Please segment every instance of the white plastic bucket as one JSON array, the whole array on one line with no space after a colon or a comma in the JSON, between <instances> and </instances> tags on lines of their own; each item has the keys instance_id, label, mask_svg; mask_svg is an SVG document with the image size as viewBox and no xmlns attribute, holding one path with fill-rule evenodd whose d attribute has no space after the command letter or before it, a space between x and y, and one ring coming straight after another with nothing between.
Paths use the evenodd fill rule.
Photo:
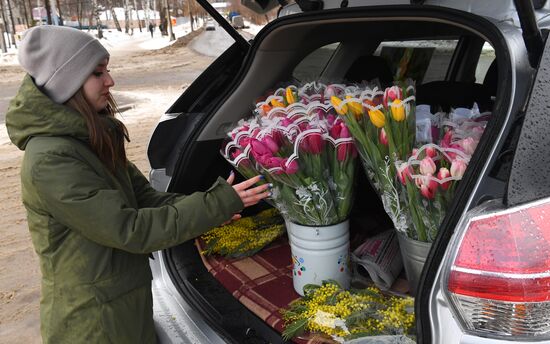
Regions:
<instances>
[{"instance_id":1,"label":"white plastic bucket","mask_svg":"<svg viewBox=\"0 0 550 344\"><path fill-rule=\"evenodd\" d=\"M351 281L349 249L349 221L347 221L335 225L315 227L311 226L304 226L289 222L287 222L287 230L290 242L293 266L293 286L297 293L303 296L303 287L307 284L312 284L321 285L322 281L331 279L337 281L342 288L348 289Z\"/></svg>"}]
</instances>

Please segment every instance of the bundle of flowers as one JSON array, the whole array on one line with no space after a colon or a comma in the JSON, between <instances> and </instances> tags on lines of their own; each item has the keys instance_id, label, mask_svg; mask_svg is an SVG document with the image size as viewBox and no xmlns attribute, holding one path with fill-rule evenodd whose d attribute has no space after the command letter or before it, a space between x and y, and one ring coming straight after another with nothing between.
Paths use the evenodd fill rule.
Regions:
<instances>
[{"instance_id":1,"label":"bundle of flowers","mask_svg":"<svg viewBox=\"0 0 550 344\"><path fill-rule=\"evenodd\" d=\"M432 143L426 144L417 149L413 149L412 154L405 162L396 162L399 183L403 185L402 191L405 195L413 226L405 233L410 237L419 241L432 242L449 206L452 201L457 184L462 179L471 157L475 150L486 125L485 118L480 116L475 119L470 118L462 119L452 118L452 111L449 117L444 113L441 128L442 138L437 138L438 133L431 131L438 144Z\"/></svg>"},{"instance_id":2,"label":"bundle of flowers","mask_svg":"<svg viewBox=\"0 0 550 344\"><path fill-rule=\"evenodd\" d=\"M273 184L273 193L272 200L281 213L291 222L308 226L322 226L340 223L348 218L352 202L352 189L355 171L356 151L350 134L342 119L338 118L332 106L321 102L322 95L307 94L312 88L310 84L299 89L294 86L279 90L257 105L256 117L239 123L229 134L231 139L222 150L222 155L245 177L263 173L267 181Z\"/></svg>"},{"instance_id":3,"label":"bundle of flowers","mask_svg":"<svg viewBox=\"0 0 550 344\"><path fill-rule=\"evenodd\" d=\"M333 281L325 281L321 286L309 285L304 286L305 296L292 303L289 308L281 311L285 324L283 335L286 340L300 335L306 331L313 333L328 335L336 342L367 336L392 335L409 335L413 334L414 316L414 300L408 296L404 298L384 295L379 289L372 287L361 289L346 291L342 289Z\"/></svg>"},{"instance_id":4,"label":"bundle of flowers","mask_svg":"<svg viewBox=\"0 0 550 344\"><path fill-rule=\"evenodd\" d=\"M272 208L261 212L254 216L242 218L233 222L213 229L201 235L205 247L201 254L210 255L217 254L229 258L239 258L251 256L282 235L285 231L284 219Z\"/></svg>"},{"instance_id":5,"label":"bundle of flowers","mask_svg":"<svg viewBox=\"0 0 550 344\"><path fill-rule=\"evenodd\" d=\"M407 208L406 200L400 195L396 183L396 169L394 163L409 156L414 146L416 133L414 88L411 81L399 86L395 86L382 90L377 87L368 87L343 88L330 98L337 111L344 119L354 139L366 173L381 197L385 209L392 220L396 229L404 232L410 225L410 218Z\"/></svg>"}]
</instances>

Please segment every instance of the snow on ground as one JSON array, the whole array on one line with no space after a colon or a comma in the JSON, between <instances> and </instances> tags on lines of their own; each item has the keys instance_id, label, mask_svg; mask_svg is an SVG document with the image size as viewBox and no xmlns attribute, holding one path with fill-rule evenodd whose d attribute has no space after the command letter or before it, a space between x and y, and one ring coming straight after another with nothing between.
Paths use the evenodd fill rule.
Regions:
<instances>
[{"instance_id":1,"label":"snow on ground","mask_svg":"<svg viewBox=\"0 0 550 344\"><path fill-rule=\"evenodd\" d=\"M138 27L134 27L132 35L124 33L124 27L122 32L112 29L103 30L103 39L101 39L102 44L108 49L111 54L121 50L154 50L163 48L170 45L176 41L170 41L168 36L161 36L160 30L156 27L152 39L149 31L145 28L140 32ZM177 25L173 26L173 31L176 39L186 35L191 32L191 27L188 18L176 18ZM0 66L11 65L17 65L17 50L13 47L6 53L0 53ZM93 35L97 36L97 30L82 30ZM195 28L199 27L204 23L198 18Z\"/></svg>"},{"instance_id":2,"label":"snow on ground","mask_svg":"<svg viewBox=\"0 0 550 344\"><path fill-rule=\"evenodd\" d=\"M254 36L256 36L260 30L264 28L265 25L258 25L252 24L249 22L245 20L245 24L246 28L242 29L244 31Z\"/></svg>"},{"instance_id":3,"label":"snow on ground","mask_svg":"<svg viewBox=\"0 0 550 344\"><path fill-rule=\"evenodd\" d=\"M216 57L222 54L226 50L235 42L233 38L222 28L216 23L215 26L216 29L212 31L204 31L202 35L193 40L189 47L201 54L208 56Z\"/></svg>"}]
</instances>

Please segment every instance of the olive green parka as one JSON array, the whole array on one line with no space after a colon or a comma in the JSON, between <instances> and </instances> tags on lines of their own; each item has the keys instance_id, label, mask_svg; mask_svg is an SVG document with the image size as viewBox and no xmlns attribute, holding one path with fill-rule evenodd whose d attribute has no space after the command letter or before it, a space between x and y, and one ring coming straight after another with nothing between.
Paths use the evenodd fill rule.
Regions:
<instances>
[{"instance_id":1,"label":"olive green parka","mask_svg":"<svg viewBox=\"0 0 550 344\"><path fill-rule=\"evenodd\" d=\"M21 169L22 199L27 211L29 227L34 247L39 257L42 275L41 330L44 343L156 343L152 307L151 278L148 253L184 242L225 221L242 209L243 204L233 188L220 178L209 190L186 196L154 191L146 179L132 163L112 175L87 145L88 133L84 117L66 106L54 103L36 87L31 77L27 75L16 97L11 101L6 117L6 126L12 142L25 152Z\"/></svg>"}]
</instances>

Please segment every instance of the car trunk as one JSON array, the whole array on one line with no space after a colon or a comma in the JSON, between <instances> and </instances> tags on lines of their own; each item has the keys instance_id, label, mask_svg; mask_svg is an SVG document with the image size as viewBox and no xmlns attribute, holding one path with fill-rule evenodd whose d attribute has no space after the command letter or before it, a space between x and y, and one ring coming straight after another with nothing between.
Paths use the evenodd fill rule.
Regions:
<instances>
[{"instance_id":1,"label":"car trunk","mask_svg":"<svg viewBox=\"0 0 550 344\"><path fill-rule=\"evenodd\" d=\"M383 41L405 41L433 38L444 40L457 38L477 42L480 48L486 40L494 47L498 64L498 87L489 106L493 108L493 116L472 160L471 165L456 194L453 206L441 228L439 237L448 237L468 203L471 207L481 200L481 194L472 202L466 202L472 195L476 180L482 178L482 167L492 149L496 137L509 115L510 103L513 98L509 55L503 38L490 22L463 12L439 8L379 7L375 9L360 8L299 15L281 19L270 24L256 37L236 79L213 102L191 143L175 165L169 191L188 193L205 189L220 175L229 174L230 166L219 153L226 132L239 120L251 115L250 108L257 98L282 81L295 80L294 69L310 53L324 46L339 43L339 49L345 49L350 61L339 62L339 68L329 65L318 78L324 82L339 82L354 60ZM272 319L273 314L265 314L265 309L258 311L254 305L259 302L244 296L238 285L228 292L226 280L220 283L219 273L202 257L194 242L188 242L163 252L169 271L181 294L198 309L228 341L242 343L277 343L284 342L275 328L280 330L280 324ZM393 227L378 197L362 171L358 177L357 195L351 217L352 247L358 238ZM457 56L450 61L450 71L439 85L441 95L454 94L458 102L465 84L475 88L473 80L467 80L463 72L465 67ZM493 177L493 184L483 197L496 198L504 194L504 182L507 178L506 168L503 173ZM279 287L263 291L261 298L276 300L281 295L291 296L292 284L283 284ZM266 268L258 264L250 264L247 268L251 275L260 276ZM436 269L442 256L432 253L427 263ZM419 323L427 317L426 312L417 301L416 310ZM403 274L394 291L403 292L407 290L405 278ZM430 272L424 271L424 281L420 285L423 291L429 289ZM277 256L285 255L287 242L283 239L276 244L280 247ZM264 204L246 210L245 215L255 213L268 205ZM444 251L446 243L442 238L433 245ZM449 86L451 81L459 81L461 86ZM433 88L426 88L425 92L434 92ZM272 273L281 273L278 266ZM292 266L289 254L287 266ZM208 267L219 276L214 277ZM258 269L254 275L254 265Z\"/></svg>"}]
</instances>

